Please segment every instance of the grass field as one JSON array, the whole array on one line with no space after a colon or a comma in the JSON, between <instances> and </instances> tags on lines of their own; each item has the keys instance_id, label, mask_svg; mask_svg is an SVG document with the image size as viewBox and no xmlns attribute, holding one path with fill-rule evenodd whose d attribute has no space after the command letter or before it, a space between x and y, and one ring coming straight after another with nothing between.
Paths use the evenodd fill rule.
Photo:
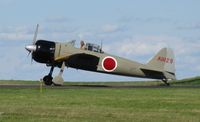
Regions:
<instances>
[{"instance_id":1,"label":"grass field","mask_svg":"<svg viewBox=\"0 0 200 122\"><path fill-rule=\"evenodd\" d=\"M126 86L133 85L137 86L137 85L141 86L145 86L160 85L165 85L164 83L159 80L155 81L144 81L140 82L136 81L117 82L113 81L114 82L73 82L67 81L63 84L68 85L105 85ZM188 86L195 85L200 85L200 77L193 77L195 78L191 78L179 80L173 81L169 81L171 85L190 85ZM0 80L0 85L19 84L17 85L32 84L40 84L39 81L29 81L13 80Z\"/></svg>"},{"instance_id":2,"label":"grass field","mask_svg":"<svg viewBox=\"0 0 200 122\"><path fill-rule=\"evenodd\" d=\"M108 122L112 121L117 122L123 121L128 122L138 121L147 122L200 122L200 89L196 88L158 88L154 89L150 88L134 89L97 89L93 88L89 89L64 89L44 88L42 94L38 88L20 89L12 89L0 88L0 122L11 122L15 121L24 122L38 122L43 121L54 122L67 121L78 122L82 121L101 122L103 121ZM189 79L188 80L178 81L179 86L181 81L183 84L187 84L186 82L192 83ZM194 78L193 81L196 85L199 78ZM16 83L21 83L21 81L13 81ZM5 81L0 82L0 83L4 84Z\"/></svg>"}]
</instances>

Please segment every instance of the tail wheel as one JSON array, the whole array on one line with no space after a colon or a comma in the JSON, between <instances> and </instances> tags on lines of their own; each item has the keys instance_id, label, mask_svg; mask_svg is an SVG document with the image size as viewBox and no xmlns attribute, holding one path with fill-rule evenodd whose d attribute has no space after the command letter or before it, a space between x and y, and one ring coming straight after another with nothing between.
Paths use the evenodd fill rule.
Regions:
<instances>
[{"instance_id":1,"label":"tail wheel","mask_svg":"<svg viewBox=\"0 0 200 122\"><path fill-rule=\"evenodd\" d=\"M166 79L161 80L168 86L170 86L170 85L167 81L169 80Z\"/></svg>"}]
</instances>

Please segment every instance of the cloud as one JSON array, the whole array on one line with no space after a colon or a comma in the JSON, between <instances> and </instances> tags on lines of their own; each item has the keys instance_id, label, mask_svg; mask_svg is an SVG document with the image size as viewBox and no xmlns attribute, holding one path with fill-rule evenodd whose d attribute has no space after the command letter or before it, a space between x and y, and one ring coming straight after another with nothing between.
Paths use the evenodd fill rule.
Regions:
<instances>
[{"instance_id":1,"label":"cloud","mask_svg":"<svg viewBox=\"0 0 200 122\"><path fill-rule=\"evenodd\" d=\"M49 17L45 19L45 22L50 23L60 23L58 24L63 23L70 22L71 19L67 18L63 16L59 16L55 17Z\"/></svg>"},{"instance_id":2,"label":"cloud","mask_svg":"<svg viewBox=\"0 0 200 122\"><path fill-rule=\"evenodd\" d=\"M118 21L124 23L130 23L135 22L139 23L137 22L144 23L158 23L156 24L161 23L174 23L175 21L170 18L160 17L143 17L129 16L123 16L119 18Z\"/></svg>"},{"instance_id":3,"label":"cloud","mask_svg":"<svg viewBox=\"0 0 200 122\"><path fill-rule=\"evenodd\" d=\"M6 33L0 33L0 40L26 40L30 39L30 35L25 35L18 33L8 33L10 34Z\"/></svg>"},{"instance_id":4,"label":"cloud","mask_svg":"<svg viewBox=\"0 0 200 122\"><path fill-rule=\"evenodd\" d=\"M105 33L111 33L124 30L125 29L121 26L114 24L106 24L108 25L104 25L102 28L102 31Z\"/></svg>"},{"instance_id":5,"label":"cloud","mask_svg":"<svg viewBox=\"0 0 200 122\"><path fill-rule=\"evenodd\" d=\"M151 17L147 18L135 18L132 20L137 21L138 21L146 23L146 22L155 23L164 23L168 22L166 23L173 21L171 19L162 17Z\"/></svg>"},{"instance_id":6,"label":"cloud","mask_svg":"<svg viewBox=\"0 0 200 122\"><path fill-rule=\"evenodd\" d=\"M7 41L11 41L26 40L30 40L28 39L32 38L34 32L32 31L34 30L27 26L9 26L7 27L1 27L0 30L0 40Z\"/></svg>"},{"instance_id":7,"label":"cloud","mask_svg":"<svg viewBox=\"0 0 200 122\"><path fill-rule=\"evenodd\" d=\"M34 34L35 28L35 26L9 26L7 27L1 27L0 30L0 40L5 41L11 41L28 40L32 40ZM38 35L38 39L42 38L53 39L62 39L66 38L69 35L75 34L77 29L77 27L75 27L65 26L61 24L59 25L40 25Z\"/></svg>"},{"instance_id":8,"label":"cloud","mask_svg":"<svg viewBox=\"0 0 200 122\"><path fill-rule=\"evenodd\" d=\"M69 33L73 32L77 30L77 27L65 26L67 25L59 24L60 25L54 24L56 25L52 25L42 26L42 28L40 28L40 32L44 34L58 33L62 34L65 33Z\"/></svg>"},{"instance_id":9,"label":"cloud","mask_svg":"<svg viewBox=\"0 0 200 122\"><path fill-rule=\"evenodd\" d=\"M142 56L151 54L151 53L159 50L160 48L168 46L167 45L164 41L163 43L163 38L159 36L139 36L137 37L133 37L127 38L123 40L119 40L109 45L111 46L107 47L107 51L111 51L117 53L121 55L132 56Z\"/></svg>"},{"instance_id":10,"label":"cloud","mask_svg":"<svg viewBox=\"0 0 200 122\"><path fill-rule=\"evenodd\" d=\"M127 38L123 40L119 40L109 45L108 51L113 51L123 55L148 55L154 52L154 53L163 47L169 47L174 49L177 55L181 55L181 56L185 55L189 55L194 53L199 52L200 42L198 41L185 40L181 38L166 36L147 36L143 35L145 36L138 36Z\"/></svg>"},{"instance_id":11,"label":"cloud","mask_svg":"<svg viewBox=\"0 0 200 122\"><path fill-rule=\"evenodd\" d=\"M80 32L78 35L78 36L80 39L81 40L87 39L89 37L93 36L93 33L91 32Z\"/></svg>"},{"instance_id":12,"label":"cloud","mask_svg":"<svg viewBox=\"0 0 200 122\"><path fill-rule=\"evenodd\" d=\"M187 25L179 26L176 28L179 30L199 30L200 28L200 23L198 23L191 25L189 25L185 26Z\"/></svg>"}]
</instances>

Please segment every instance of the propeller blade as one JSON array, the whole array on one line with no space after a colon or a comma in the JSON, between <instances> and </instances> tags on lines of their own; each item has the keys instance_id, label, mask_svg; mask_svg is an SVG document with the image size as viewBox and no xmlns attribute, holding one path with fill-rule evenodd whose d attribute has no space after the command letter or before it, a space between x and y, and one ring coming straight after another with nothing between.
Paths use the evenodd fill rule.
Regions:
<instances>
[{"instance_id":1,"label":"propeller blade","mask_svg":"<svg viewBox=\"0 0 200 122\"><path fill-rule=\"evenodd\" d=\"M31 53L30 51L27 56L28 58Z\"/></svg>"},{"instance_id":2,"label":"propeller blade","mask_svg":"<svg viewBox=\"0 0 200 122\"><path fill-rule=\"evenodd\" d=\"M37 24L36 28L33 39L32 43L34 46L37 40L37 36L38 32L39 24Z\"/></svg>"},{"instance_id":3,"label":"propeller blade","mask_svg":"<svg viewBox=\"0 0 200 122\"><path fill-rule=\"evenodd\" d=\"M31 56L31 65L33 62L33 56Z\"/></svg>"},{"instance_id":4,"label":"propeller blade","mask_svg":"<svg viewBox=\"0 0 200 122\"><path fill-rule=\"evenodd\" d=\"M101 42L101 51L103 47L102 39Z\"/></svg>"}]
</instances>

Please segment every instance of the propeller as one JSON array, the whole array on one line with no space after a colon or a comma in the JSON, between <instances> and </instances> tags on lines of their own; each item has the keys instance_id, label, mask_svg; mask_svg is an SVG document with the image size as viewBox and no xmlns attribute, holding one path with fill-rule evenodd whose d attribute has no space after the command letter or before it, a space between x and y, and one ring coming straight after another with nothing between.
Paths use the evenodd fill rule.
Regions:
<instances>
[{"instance_id":1,"label":"propeller","mask_svg":"<svg viewBox=\"0 0 200 122\"><path fill-rule=\"evenodd\" d=\"M26 45L25 48L29 53L28 52L28 57L31 53L32 58L31 56L31 64L33 62L33 58L32 54L35 50L36 52L36 45L35 44L37 40L37 36L38 32L39 24L37 24L36 28L32 42L32 44L30 45Z\"/></svg>"}]
</instances>

